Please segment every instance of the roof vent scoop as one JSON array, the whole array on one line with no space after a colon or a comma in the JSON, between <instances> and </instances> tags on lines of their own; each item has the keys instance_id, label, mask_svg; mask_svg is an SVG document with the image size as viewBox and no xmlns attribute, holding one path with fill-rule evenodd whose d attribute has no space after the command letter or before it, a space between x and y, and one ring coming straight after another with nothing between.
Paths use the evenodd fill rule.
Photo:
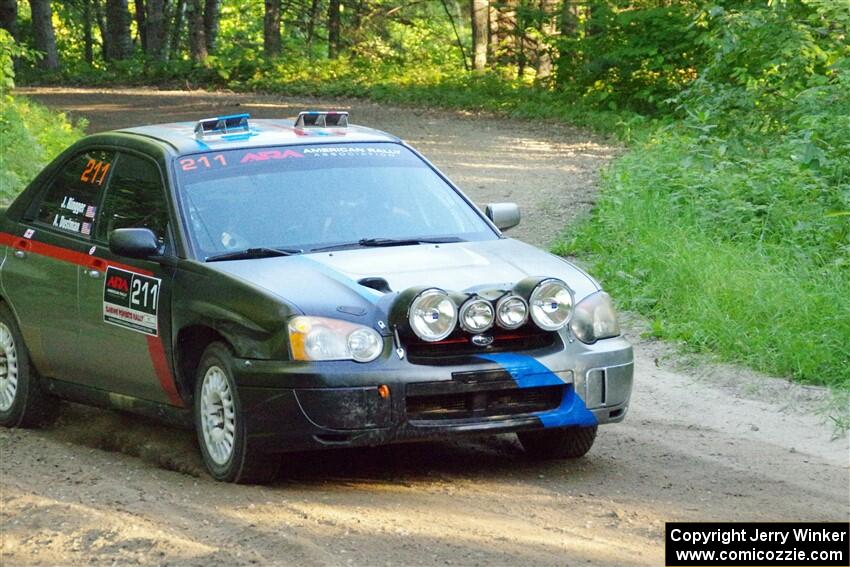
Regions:
<instances>
[{"instance_id":1,"label":"roof vent scoop","mask_svg":"<svg viewBox=\"0 0 850 567\"><path fill-rule=\"evenodd\" d=\"M246 133L250 131L248 120L251 115L247 114L241 114L224 116L199 120L196 125L194 131L196 139L201 139L207 136L232 134L233 133Z\"/></svg>"},{"instance_id":2,"label":"roof vent scoop","mask_svg":"<svg viewBox=\"0 0 850 567\"><path fill-rule=\"evenodd\" d=\"M294 124L295 128L305 128L316 127L320 128L327 127L335 127L344 128L348 127L348 112L344 111L306 111L300 112Z\"/></svg>"}]
</instances>

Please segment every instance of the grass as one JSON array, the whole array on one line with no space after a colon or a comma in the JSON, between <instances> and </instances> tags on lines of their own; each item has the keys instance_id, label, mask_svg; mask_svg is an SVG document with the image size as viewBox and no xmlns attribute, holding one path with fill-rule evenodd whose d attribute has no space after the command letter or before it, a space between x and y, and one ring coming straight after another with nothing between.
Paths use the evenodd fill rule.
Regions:
<instances>
[{"instance_id":1,"label":"grass","mask_svg":"<svg viewBox=\"0 0 850 567\"><path fill-rule=\"evenodd\" d=\"M833 194L845 190L811 174L807 168L787 163L781 143L760 158L770 166L773 159L783 159L784 169L766 179L741 156L728 156L709 165L688 162L694 154L694 138L663 128L615 163L603 179L600 200L592 216L555 247L556 253L589 256L595 273L623 306L649 317L653 336L678 340L694 351L715 353L726 359L774 374L791 376L801 381L850 391L850 272L846 266L847 219L826 218ZM762 194L762 207L751 210L755 194Z\"/></svg>"},{"instance_id":2,"label":"grass","mask_svg":"<svg viewBox=\"0 0 850 567\"><path fill-rule=\"evenodd\" d=\"M0 108L0 205L6 205L18 195L38 172L57 155L83 135L86 123L72 124L64 114L52 111L23 97L0 93L2 104Z\"/></svg>"}]
</instances>

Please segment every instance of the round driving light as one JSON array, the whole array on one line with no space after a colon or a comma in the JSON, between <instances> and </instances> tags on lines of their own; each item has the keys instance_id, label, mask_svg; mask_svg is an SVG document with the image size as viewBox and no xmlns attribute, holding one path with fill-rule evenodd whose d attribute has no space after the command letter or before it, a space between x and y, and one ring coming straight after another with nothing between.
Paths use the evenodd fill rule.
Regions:
<instances>
[{"instance_id":1,"label":"round driving light","mask_svg":"<svg viewBox=\"0 0 850 567\"><path fill-rule=\"evenodd\" d=\"M506 295L497 302L496 309L497 318L499 325L503 328L511 330L519 328L527 321L528 315L528 307L525 301L521 297L514 295Z\"/></svg>"},{"instance_id":2,"label":"round driving light","mask_svg":"<svg viewBox=\"0 0 850 567\"><path fill-rule=\"evenodd\" d=\"M447 337L454 331L458 317L457 307L445 291L431 288L419 293L411 303L408 320L411 328L420 339L429 342L439 341Z\"/></svg>"},{"instance_id":3,"label":"round driving light","mask_svg":"<svg viewBox=\"0 0 850 567\"><path fill-rule=\"evenodd\" d=\"M383 346L380 335L372 329L366 328L359 328L348 335L347 342L348 348L353 359L358 362L369 362L375 359L381 354Z\"/></svg>"},{"instance_id":4,"label":"round driving light","mask_svg":"<svg viewBox=\"0 0 850 567\"><path fill-rule=\"evenodd\" d=\"M572 313L573 301L572 294L564 282L556 279L547 279L540 282L532 292L529 300L532 321L543 330L552 331L559 330L567 324Z\"/></svg>"},{"instance_id":5,"label":"round driving light","mask_svg":"<svg viewBox=\"0 0 850 567\"><path fill-rule=\"evenodd\" d=\"M486 331L494 324L495 316L495 312L492 305L489 301L480 298L476 299L472 299L464 303L460 310L460 325L466 331L472 333L480 333Z\"/></svg>"}]
</instances>

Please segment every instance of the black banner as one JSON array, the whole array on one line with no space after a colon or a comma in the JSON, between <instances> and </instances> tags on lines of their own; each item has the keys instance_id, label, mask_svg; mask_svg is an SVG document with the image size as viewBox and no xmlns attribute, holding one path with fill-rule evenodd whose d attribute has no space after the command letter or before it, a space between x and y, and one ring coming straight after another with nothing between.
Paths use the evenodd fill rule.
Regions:
<instances>
[{"instance_id":1,"label":"black banner","mask_svg":"<svg viewBox=\"0 0 850 567\"><path fill-rule=\"evenodd\" d=\"M799 566L804 567L850 567L850 523L712 523L682 522L665 524L665 562L668 567L691 567L714 566L747 567Z\"/></svg>"}]
</instances>

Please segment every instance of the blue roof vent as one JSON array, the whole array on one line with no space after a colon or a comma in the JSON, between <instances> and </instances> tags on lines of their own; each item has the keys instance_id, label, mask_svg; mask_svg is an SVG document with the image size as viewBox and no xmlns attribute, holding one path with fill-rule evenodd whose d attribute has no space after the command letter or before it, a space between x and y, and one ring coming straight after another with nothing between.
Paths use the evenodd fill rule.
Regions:
<instances>
[{"instance_id":1,"label":"blue roof vent","mask_svg":"<svg viewBox=\"0 0 850 567\"><path fill-rule=\"evenodd\" d=\"M348 127L348 112L344 111L305 111L300 112L294 124L295 128L306 128L315 127L319 128L332 127L344 128Z\"/></svg>"},{"instance_id":2,"label":"blue roof vent","mask_svg":"<svg viewBox=\"0 0 850 567\"><path fill-rule=\"evenodd\" d=\"M246 133L250 131L248 120L251 115L245 114L231 115L199 120L195 127L195 139L201 139L208 136L229 134L230 133Z\"/></svg>"}]
</instances>

